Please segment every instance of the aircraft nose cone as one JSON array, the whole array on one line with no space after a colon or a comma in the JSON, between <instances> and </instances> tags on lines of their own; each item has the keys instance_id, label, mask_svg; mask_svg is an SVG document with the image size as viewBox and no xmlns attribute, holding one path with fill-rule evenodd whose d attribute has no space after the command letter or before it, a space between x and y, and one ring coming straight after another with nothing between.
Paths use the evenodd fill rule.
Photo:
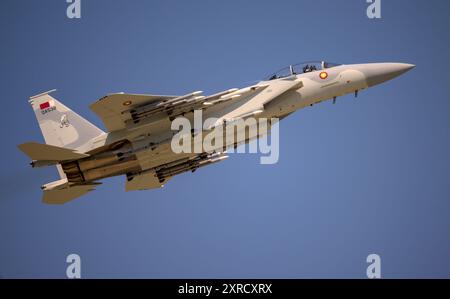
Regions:
<instances>
[{"instance_id":1,"label":"aircraft nose cone","mask_svg":"<svg viewBox=\"0 0 450 299\"><path fill-rule=\"evenodd\" d=\"M398 63L375 63L373 64L368 64L364 66L362 70L366 77L367 83L369 87L385 82L394 78L410 70L416 66L412 64Z\"/></svg>"}]
</instances>

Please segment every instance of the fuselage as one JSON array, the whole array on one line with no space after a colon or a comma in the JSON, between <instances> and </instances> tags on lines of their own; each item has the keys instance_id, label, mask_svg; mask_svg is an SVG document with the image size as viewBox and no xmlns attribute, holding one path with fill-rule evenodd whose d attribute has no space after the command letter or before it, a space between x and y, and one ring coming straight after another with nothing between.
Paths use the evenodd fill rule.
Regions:
<instances>
[{"instance_id":1,"label":"fuselage","mask_svg":"<svg viewBox=\"0 0 450 299\"><path fill-rule=\"evenodd\" d=\"M203 119L214 118L217 124L238 118L254 117L256 119L265 118L269 119L276 118L280 119L300 109L320 102L363 90L394 78L411 69L414 65L398 63L382 63L343 65L332 65L323 62L316 64L303 64L291 66L252 86L243 88L235 92L238 97L234 100L216 104L203 110ZM199 153L174 154L170 147L170 141L176 132L171 129L172 117L162 113L147 119L142 119L132 130L126 129L104 134L92 140L80 150L90 154L91 157L61 165L70 182L77 183L93 181L112 176L127 174L128 178L148 171L163 173L158 177L161 183L172 174L177 174L186 171L193 171L200 166L215 162L214 158L206 153L199 158ZM190 111L182 115L194 123L194 112ZM235 143L223 144L218 150L237 145ZM253 87L259 91L246 95ZM203 128L205 134L212 128ZM286 89L286 86L295 86L291 89Z\"/></svg>"}]
</instances>

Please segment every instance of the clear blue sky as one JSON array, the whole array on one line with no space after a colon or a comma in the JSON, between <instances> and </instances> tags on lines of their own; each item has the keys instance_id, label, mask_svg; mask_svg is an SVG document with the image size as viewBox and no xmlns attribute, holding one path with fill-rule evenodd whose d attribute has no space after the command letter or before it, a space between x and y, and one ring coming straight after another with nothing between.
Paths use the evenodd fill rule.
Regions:
<instances>
[{"instance_id":1,"label":"clear blue sky","mask_svg":"<svg viewBox=\"0 0 450 299\"><path fill-rule=\"evenodd\" d=\"M366 16L366 0L266 1L156 1L82 0L82 19L70 21L65 14L67 3L63 0L36 1L10 0L1 2L0 19L0 83L2 92L0 202L0 277L65 277L66 255L78 253L82 260L82 277L90 278L365 278L367 254L376 253L381 256L383 278L450 277L450 183L450 85L449 1L382 0L382 20L369 20ZM55 97L102 128L101 123L89 109L89 104L106 94L120 91L140 93L183 94L196 90L210 93L251 83L288 64L312 59L324 59L340 63L403 62L417 64L416 69L386 84L362 92L357 100L350 96L339 98L336 106L328 102L300 111L281 122L280 161L275 165L259 165L259 155L235 155L226 161L174 179L162 190L125 193L123 177L109 179L96 191L65 206L49 206L41 203L40 185L58 178L55 169L31 169L25 156L15 146L26 141L44 141L27 100L29 96L54 88L58 89Z\"/></svg>"}]
</instances>

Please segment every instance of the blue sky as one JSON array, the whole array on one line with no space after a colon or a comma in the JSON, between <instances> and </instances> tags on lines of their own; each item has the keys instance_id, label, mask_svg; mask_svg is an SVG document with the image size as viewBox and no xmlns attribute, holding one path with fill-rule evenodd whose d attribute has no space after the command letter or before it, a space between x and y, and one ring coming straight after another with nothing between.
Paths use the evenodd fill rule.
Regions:
<instances>
[{"instance_id":1,"label":"blue sky","mask_svg":"<svg viewBox=\"0 0 450 299\"><path fill-rule=\"evenodd\" d=\"M3 139L0 180L2 189L0 197L0 277L65 278L67 254L78 253L82 261L82 278L366 278L366 256L374 252L381 256L382 276L387 278L450 277L450 220L448 213L450 206L450 122L449 81L450 53L448 12L450 7L449 1L382 1L382 20L368 20L365 0L267 1L156 1L82 0L82 19L68 20L65 0L31 1L2 1L0 62L3 111L0 121ZM123 91L136 93L183 94L200 89L208 93L250 84L291 63L321 59L348 64L371 62L403 62L417 64L414 70L390 82L362 92L357 100L350 96L339 98L336 105L327 102L299 111L281 122L280 129L280 161L274 165L259 165L259 155L234 155L224 162L172 179L163 190L125 193L123 177L109 179L96 191L65 206L49 206L41 203L41 184L57 179L56 169L30 169L27 158L15 146L26 141L44 141L27 100L29 96L54 88L59 90L54 96L101 128L101 122L88 108L89 104L108 93Z\"/></svg>"}]
</instances>

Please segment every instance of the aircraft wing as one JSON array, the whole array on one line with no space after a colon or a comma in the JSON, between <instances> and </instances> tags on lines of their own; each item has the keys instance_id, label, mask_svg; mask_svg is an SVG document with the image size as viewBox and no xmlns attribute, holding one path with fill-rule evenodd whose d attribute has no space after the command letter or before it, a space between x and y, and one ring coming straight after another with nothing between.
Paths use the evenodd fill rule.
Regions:
<instances>
[{"instance_id":1,"label":"aircraft wing","mask_svg":"<svg viewBox=\"0 0 450 299\"><path fill-rule=\"evenodd\" d=\"M90 108L101 118L107 129L110 132L127 128L132 129L138 127L144 122L149 123L162 117L166 117L172 119L179 115L198 109L206 109L211 106L228 101L239 99L256 93L267 87L267 85L256 85L241 89L231 89L205 97L200 95L203 92L199 91L180 96L149 95L127 94L123 93L107 95L91 105Z\"/></svg>"},{"instance_id":2,"label":"aircraft wing","mask_svg":"<svg viewBox=\"0 0 450 299\"><path fill-rule=\"evenodd\" d=\"M126 128L125 120L129 119L129 114L125 113L133 108L148 104L163 102L176 97L172 96L139 94L132 94L118 93L116 94L111 94L103 97L94 103L90 105L91 110L97 114L102 120L107 130L110 132Z\"/></svg>"}]
</instances>

